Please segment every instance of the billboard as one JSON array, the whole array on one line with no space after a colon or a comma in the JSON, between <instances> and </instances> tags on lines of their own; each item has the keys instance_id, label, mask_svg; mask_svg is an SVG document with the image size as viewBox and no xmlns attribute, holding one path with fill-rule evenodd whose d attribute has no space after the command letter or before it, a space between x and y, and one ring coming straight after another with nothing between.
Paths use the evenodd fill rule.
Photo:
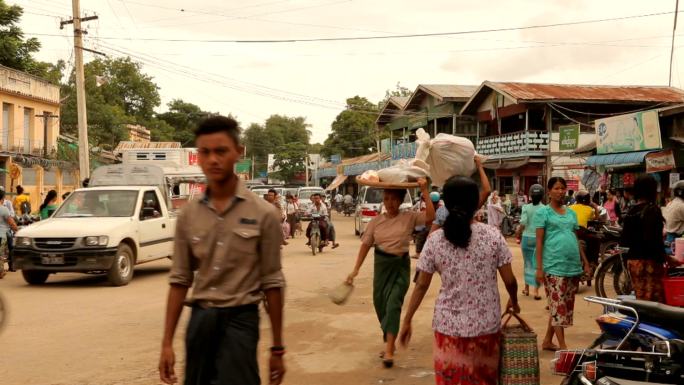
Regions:
<instances>
[{"instance_id":1,"label":"billboard","mask_svg":"<svg viewBox=\"0 0 684 385\"><path fill-rule=\"evenodd\" d=\"M659 124L659 119L657 110L650 110L636 113L622 115L603 119L599 119L595 120L597 152L599 154L605 154L638 151L656 149L662 148L662 143Z\"/></svg>"}]
</instances>

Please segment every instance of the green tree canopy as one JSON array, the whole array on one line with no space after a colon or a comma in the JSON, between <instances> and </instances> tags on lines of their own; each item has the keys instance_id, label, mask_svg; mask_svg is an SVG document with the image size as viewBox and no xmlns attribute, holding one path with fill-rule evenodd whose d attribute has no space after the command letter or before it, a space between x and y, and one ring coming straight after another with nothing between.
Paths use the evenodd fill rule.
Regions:
<instances>
[{"instance_id":1,"label":"green tree canopy","mask_svg":"<svg viewBox=\"0 0 684 385\"><path fill-rule=\"evenodd\" d=\"M169 112L157 114L157 118L165 123L172 130L168 131L168 127L164 127L162 133L166 136L165 140L168 140L180 142L185 147L194 145L194 130L201 121L212 113L203 110L198 106L192 103L186 102L181 99L175 99L168 103Z\"/></svg>"},{"instance_id":2,"label":"green tree canopy","mask_svg":"<svg viewBox=\"0 0 684 385\"><path fill-rule=\"evenodd\" d=\"M61 66L35 60L32 55L40 50L41 45L37 38L24 38L24 34L18 24L23 14L23 9L17 5L8 5L4 0L0 0L0 64L15 69L45 78L58 85L61 78L61 74L60 67L63 71L63 61Z\"/></svg>"},{"instance_id":3,"label":"green tree canopy","mask_svg":"<svg viewBox=\"0 0 684 385\"><path fill-rule=\"evenodd\" d=\"M154 129L156 138L160 136L158 130L163 129L170 132L170 127L159 122L155 117L154 110L161 103L157 85L153 81L151 77L141 72L140 64L134 62L129 58L107 58L94 60L84 66L87 111L88 111L89 140L92 145L107 148L113 148L122 140L126 139L125 124L139 124ZM65 101L62 106L61 117L62 131L68 133L77 134L77 120L75 78L75 74L71 73L68 84L62 87L62 97Z\"/></svg>"},{"instance_id":4,"label":"green tree canopy","mask_svg":"<svg viewBox=\"0 0 684 385\"><path fill-rule=\"evenodd\" d=\"M243 131L242 140L246 148L246 156L254 159L256 172L263 172L267 171L268 154L274 154L276 168L280 165L281 174L273 176L284 181L291 181L295 174L304 170L304 159L307 153L310 138L309 125L304 117L291 117L280 115L272 115L265 121L263 125L254 123ZM289 159L289 164L285 164Z\"/></svg>"},{"instance_id":5,"label":"green tree canopy","mask_svg":"<svg viewBox=\"0 0 684 385\"><path fill-rule=\"evenodd\" d=\"M365 98L359 96L355 96L346 100L347 105L346 109L340 113L332 123L332 131L324 143L321 154L329 159L331 155L341 154L344 158L354 157L369 154L377 145L378 136L376 132L375 121L377 117L378 109L377 105Z\"/></svg>"}]
</instances>

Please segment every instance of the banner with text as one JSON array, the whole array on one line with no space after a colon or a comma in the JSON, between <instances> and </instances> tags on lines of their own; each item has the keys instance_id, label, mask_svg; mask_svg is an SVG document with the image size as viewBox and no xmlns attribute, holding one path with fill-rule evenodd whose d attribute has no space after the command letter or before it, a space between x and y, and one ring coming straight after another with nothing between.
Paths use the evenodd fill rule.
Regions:
<instances>
[{"instance_id":1,"label":"banner with text","mask_svg":"<svg viewBox=\"0 0 684 385\"><path fill-rule=\"evenodd\" d=\"M638 151L662 148L662 144L658 113L655 109L636 113L622 115L603 119L597 119L595 122L596 134L597 154L605 154Z\"/></svg>"}]
</instances>

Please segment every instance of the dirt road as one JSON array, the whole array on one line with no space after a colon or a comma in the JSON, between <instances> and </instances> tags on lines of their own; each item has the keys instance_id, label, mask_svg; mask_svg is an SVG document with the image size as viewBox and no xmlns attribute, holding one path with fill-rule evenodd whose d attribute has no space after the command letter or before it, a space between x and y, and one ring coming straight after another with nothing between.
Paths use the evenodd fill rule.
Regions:
<instances>
[{"instance_id":1,"label":"dirt road","mask_svg":"<svg viewBox=\"0 0 684 385\"><path fill-rule=\"evenodd\" d=\"M27 286L19 273L11 273L0 281L0 290L10 306L9 324L0 337L0 383L4 385L159 384L157 366L166 296L169 260L138 266L132 283L124 287L109 287L103 277L68 274L52 276L44 286ZM284 269L288 282L286 303L285 340L288 350L286 384L358 385L375 384L410 385L434 384L431 355L432 343L431 322L434 300L439 288L439 279L435 280L415 320L412 346L407 350L398 352L395 368L388 370L381 367L377 354L382 348L381 333L373 312L371 299L372 255L366 262L356 282L356 290L346 306L333 306L326 294L351 271L360 242L354 235L352 219L335 216L340 246L337 250L326 250L315 257L306 249L302 237L291 242L284 251ZM568 330L567 339L570 346L587 346L596 336L598 330L593 320L601 309L578 298L574 326ZM522 314L540 335L545 329L545 301L535 301L530 297L521 297ZM261 363L265 373L270 341L269 322L262 316ZM561 378L550 375L549 362L553 353L543 352L541 356L542 384L558 384ZM183 333L188 314L185 310L175 345L178 362L177 371L183 371ZM510 242L514 255L514 268L521 284L522 265L519 247ZM580 295L591 293L584 288Z\"/></svg>"}]
</instances>

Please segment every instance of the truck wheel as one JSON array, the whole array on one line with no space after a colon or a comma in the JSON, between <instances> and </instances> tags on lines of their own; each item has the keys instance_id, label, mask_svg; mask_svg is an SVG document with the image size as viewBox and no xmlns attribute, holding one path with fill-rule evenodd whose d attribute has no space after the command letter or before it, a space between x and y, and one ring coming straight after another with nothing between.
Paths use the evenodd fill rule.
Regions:
<instances>
[{"instance_id":1,"label":"truck wheel","mask_svg":"<svg viewBox=\"0 0 684 385\"><path fill-rule=\"evenodd\" d=\"M22 270L22 274L24 279L28 284L33 285L39 285L45 283L50 273L45 271L31 270Z\"/></svg>"},{"instance_id":2,"label":"truck wheel","mask_svg":"<svg viewBox=\"0 0 684 385\"><path fill-rule=\"evenodd\" d=\"M133 276L134 262L134 258L133 253L129 246L125 244L121 244L118 248L114 261L108 273L108 281L114 286L120 286L127 285L131 280Z\"/></svg>"}]
</instances>

